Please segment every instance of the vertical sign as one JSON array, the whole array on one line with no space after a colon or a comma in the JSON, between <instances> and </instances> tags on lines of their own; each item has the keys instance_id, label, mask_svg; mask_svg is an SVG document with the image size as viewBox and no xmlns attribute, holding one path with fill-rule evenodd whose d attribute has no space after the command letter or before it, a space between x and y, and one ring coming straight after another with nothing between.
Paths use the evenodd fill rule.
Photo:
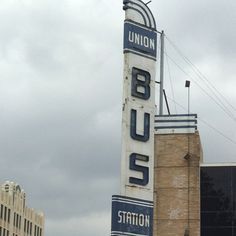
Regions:
<instances>
[{"instance_id":1,"label":"vertical sign","mask_svg":"<svg viewBox=\"0 0 236 236\"><path fill-rule=\"evenodd\" d=\"M112 236L127 235L133 235L152 236L153 212L153 180L154 158L154 124L155 102L155 83L157 44L157 35L155 19L147 5L140 0L123 0L126 15L124 25L124 66L123 89L122 138L121 178L121 196L113 196L112 203Z\"/></svg>"},{"instance_id":2,"label":"vertical sign","mask_svg":"<svg viewBox=\"0 0 236 236\"><path fill-rule=\"evenodd\" d=\"M124 0L124 9L126 13L126 18L124 24L124 53L123 104L122 127L122 149L121 182L121 194L124 196L138 198L146 200L153 201L153 176L154 144L154 123L155 101L155 84L156 62L157 36L155 20L149 8L141 0Z\"/></svg>"}]
</instances>

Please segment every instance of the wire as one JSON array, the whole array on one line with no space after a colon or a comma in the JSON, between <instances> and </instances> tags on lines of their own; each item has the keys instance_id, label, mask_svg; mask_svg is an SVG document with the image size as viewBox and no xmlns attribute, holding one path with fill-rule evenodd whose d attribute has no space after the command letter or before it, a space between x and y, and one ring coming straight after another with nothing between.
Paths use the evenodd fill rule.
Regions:
<instances>
[{"instance_id":1,"label":"wire","mask_svg":"<svg viewBox=\"0 0 236 236\"><path fill-rule=\"evenodd\" d=\"M166 55L178 68L195 83L201 90L217 104L231 119L236 122L236 117L235 119L234 115L228 108L221 104L217 101L215 100L213 96L210 95L199 83L188 73L179 65L165 52Z\"/></svg>"},{"instance_id":2,"label":"wire","mask_svg":"<svg viewBox=\"0 0 236 236\"><path fill-rule=\"evenodd\" d=\"M185 56L181 52L175 44L165 35L165 36L167 40L173 47L184 60L190 66L197 77L201 79L210 90L213 94L213 96L206 91L196 80L179 65L167 54L166 49L165 52L166 58L169 71L170 80L171 80L169 64L168 58L187 76L209 97L223 110L225 114L229 116L235 123L236 119L233 112L223 103L221 97L226 102L228 106L229 106L234 110L236 111L236 108L232 105L230 103L216 88L190 60ZM201 118L198 118L201 122L210 128L233 144L236 145L236 141L235 141L213 126ZM169 98L174 104L179 106L186 111L186 108L181 105L175 101L174 96L174 92L173 95L173 99ZM173 88L172 84L172 80L171 83L172 88Z\"/></svg>"},{"instance_id":3,"label":"wire","mask_svg":"<svg viewBox=\"0 0 236 236\"><path fill-rule=\"evenodd\" d=\"M174 89L173 88L172 75L171 77L169 62L168 57L164 57L166 58L167 66L169 77L171 88L172 96L175 101ZM176 104L174 104L175 108L175 113L178 114L177 112L177 108ZM164 50L167 54L166 46L164 44Z\"/></svg>"},{"instance_id":4,"label":"wire","mask_svg":"<svg viewBox=\"0 0 236 236\"><path fill-rule=\"evenodd\" d=\"M233 144L236 145L236 141L235 141L216 128L215 127L211 125L207 122L201 118L198 117L199 120L207 126L223 137L229 141ZM175 103L187 112L187 109L183 106L169 97L168 97L171 101Z\"/></svg>"},{"instance_id":5,"label":"wire","mask_svg":"<svg viewBox=\"0 0 236 236\"><path fill-rule=\"evenodd\" d=\"M173 42L166 36L167 41L168 41L177 52L184 60L184 61L192 67L192 69L195 73L205 84L211 91L215 96L220 103L224 106L226 107L222 101L221 102L221 97L225 102L228 106L230 106L235 112L236 110L236 109L227 99L222 93L218 90L196 66L187 58Z\"/></svg>"},{"instance_id":6,"label":"wire","mask_svg":"<svg viewBox=\"0 0 236 236\"><path fill-rule=\"evenodd\" d=\"M206 125L219 134L223 137L227 139L229 141L236 145L236 141L235 141L227 136L222 132L217 129L213 126L209 124L209 123L204 120L199 118L200 121Z\"/></svg>"}]
</instances>

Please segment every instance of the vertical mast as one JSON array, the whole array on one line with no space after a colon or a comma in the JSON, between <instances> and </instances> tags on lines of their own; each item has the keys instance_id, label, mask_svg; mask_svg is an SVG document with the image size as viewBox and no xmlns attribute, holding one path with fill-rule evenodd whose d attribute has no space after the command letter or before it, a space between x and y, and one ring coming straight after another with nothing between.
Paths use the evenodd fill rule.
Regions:
<instances>
[{"instance_id":1,"label":"vertical mast","mask_svg":"<svg viewBox=\"0 0 236 236\"><path fill-rule=\"evenodd\" d=\"M160 59L160 91L159 108L159 115L163 115L163 90L164 84L163 86L164 80L164 40L165 34L164 36L164 31L162 31L161 34L161 42Z\"/></svg>"}]
</instances>

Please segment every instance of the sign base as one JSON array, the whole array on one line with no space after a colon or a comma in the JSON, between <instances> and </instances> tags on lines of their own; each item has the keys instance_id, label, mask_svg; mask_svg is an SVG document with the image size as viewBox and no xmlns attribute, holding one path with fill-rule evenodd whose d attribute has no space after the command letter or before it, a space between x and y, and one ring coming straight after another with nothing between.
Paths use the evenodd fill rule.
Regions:
<instances>
[{"instance_id":1,"label":"sign base","mask_svg":"<svg viewBox=\"0 0 236 236\"><path fill-rule=\"evenodd\" d=\"M153 202L140 199L126 197L124 196L113 195L112 198L112 223L111 236L152 236L153 228Z\"/></svg>"}]
</instances>

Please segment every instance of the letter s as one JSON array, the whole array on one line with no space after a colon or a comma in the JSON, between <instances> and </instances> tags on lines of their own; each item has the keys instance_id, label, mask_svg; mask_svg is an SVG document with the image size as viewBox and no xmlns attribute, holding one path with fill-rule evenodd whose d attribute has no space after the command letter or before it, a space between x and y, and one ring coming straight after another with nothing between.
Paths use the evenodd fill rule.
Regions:
<instances>
[{"instance_id":1,"label":"letter s","mask_svg":"<svg viewBox=\"0 0 236 236\"><path fill-rule=\"evenodd\" d=\"M119 219L118 218L118 223L121 223L122 221L121 211L118 211L118 215Z\"/></svg>"},{"instance_id":2,"label":"letter s","mask_svg":"<svg viewBox=\"0 0 236 236\"><path fill-rule=\"evenodd\" d=\"M138 165L136 164L136 160L145 161L143 162L148 162L149 160L149 156L147 156L135 153L132 153L130 156L130 167L129 165L130 170L139 171L137 172L142 172L143 176L143 178L141 179L133 177L129 177L129 182L132 184L140 185L142 186L146 186L149 182L149 168L144 166Z\"/></svg>"}]
</instances>

